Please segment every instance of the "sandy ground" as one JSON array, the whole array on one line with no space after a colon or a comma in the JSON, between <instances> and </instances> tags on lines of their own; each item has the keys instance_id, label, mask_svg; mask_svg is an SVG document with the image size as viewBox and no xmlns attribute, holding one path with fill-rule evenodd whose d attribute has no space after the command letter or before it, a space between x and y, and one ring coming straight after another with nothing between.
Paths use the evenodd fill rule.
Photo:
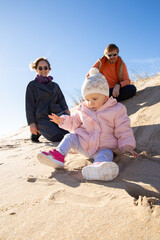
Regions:
<instances>
[{"instance_id":1,"label":"sandy ground","mask_svg":"<svg viewBox=\"0 0 160 240\"><path fill-rule=\"evenodd\" d=\"M62 170L55 170L47 166L40 164L36 158L37 153L41 150L48 150L52 148L53 144L42 137L40 139L41 143L37 144L30 143L30 138L29 127L24 127L11 136L0 139L0 240L136 240L160 240L160 74L155 77L141 80L136 83L138 91L137 95L130 99L124 102L131 120L131 125L133 128L137 143L137 150L140 154L139 158L135 159L128 155L119 155L114 159L120 167L120 172L117 178L111 182L86 181L82 178L81 171L82 167L90 162L75 152L71 151L67 156L66 169Z\"/></svg>"}]
</instances>

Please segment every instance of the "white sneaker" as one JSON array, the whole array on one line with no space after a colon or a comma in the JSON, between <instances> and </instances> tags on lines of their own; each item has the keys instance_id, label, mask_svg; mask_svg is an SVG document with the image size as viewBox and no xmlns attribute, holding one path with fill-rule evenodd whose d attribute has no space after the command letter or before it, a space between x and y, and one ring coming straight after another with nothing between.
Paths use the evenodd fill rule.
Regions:
<instances>
[{"instance_id":1,"label":"white sneaker","mask_svg":"<svg viewBox=\"0 0 160 240\"><path fill-rule=\"evenodd\" d=\"M118 165L114 162L101 162L99 163L95 163L91 165L87 166L82 169L82 174L85 179L89 180L93 180L108 181L112 180L117 177L118 173L119 173L119 169Z\"/></svg>"}]
</instances>

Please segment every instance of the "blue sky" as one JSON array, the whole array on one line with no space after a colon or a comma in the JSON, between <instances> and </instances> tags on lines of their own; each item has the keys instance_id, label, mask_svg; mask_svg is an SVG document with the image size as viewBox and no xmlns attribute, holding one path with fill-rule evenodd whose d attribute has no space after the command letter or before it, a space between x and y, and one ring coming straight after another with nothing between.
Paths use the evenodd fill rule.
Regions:
<instances>
[{"instance_id":1,"label":"blue sky","mask_svg":"<svg viewBox=\"0 0 160 240\"><path fill-rule=\"evenodd\" d=\"M85 76L88 71L98 58L102 57L105 47L111 43L115 43L120 49L120 55L126 64L131 78L138 73L149 75L160 72L160 16L159 12L160 8L160 0L150 0L100 0L96 1L92 0L33 0L0 0L0 7L1 11L0 18L0 82L1 86L0 91L0 109L1 113L0 122L0 134L9 133L27 124L25 116L25 92L27 84L35 77L35 72L29 70L29 64L37 58L43 56L47 57L51 64L52 70L50 74L60 86L70 107L73 105L72 100L80 90Z\"/></svg>"}]
</instances>

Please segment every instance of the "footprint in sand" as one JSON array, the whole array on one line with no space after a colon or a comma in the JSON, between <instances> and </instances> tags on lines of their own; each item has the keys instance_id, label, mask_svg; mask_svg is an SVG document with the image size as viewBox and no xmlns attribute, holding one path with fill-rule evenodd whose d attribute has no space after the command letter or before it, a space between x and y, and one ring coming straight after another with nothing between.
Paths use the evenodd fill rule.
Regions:
<instances>
[{"instance_id":1,"label":"footprint in sand","mask_svg":"<svg viewBox=\"0 0 160 240\"><path fill-rule=\"evenodd\" d=\"M56 181L55 179L48 179L48 177L46 178L41 178L32 176L28 176L27 178L27 182L33 183L37 182L36 183L44 184L48 186L54 185Z\"/></svg>"},{"instance_id":2,"label":"footprint in sand","mask_svg":"<svg viewBox=\"0 0 160 240\"><path fill-rule=\"evenodd\" d=\"M37 178L30 176L27 178L28 183L29 182L36 182L37 180Z\"/></svg>"},{"instance_id":3,"label":"footprint in sand","mask_svg":"<svg viewBox=\"0 0 160 240\"><path fill-rule=\"evenodd\" d=\"M1 146L2 150L7 149L18 148L20 146L18 144L15 144L11 145L5 145Z\"/></svg>"},{"instance_id":4,"label":"footprint in sand","mask_svg":"<svg viewBox=\"0 0 160 240\"><path fill-rule=\"evenodd\" d=\"M83 194L81 194L73 192L66 191L65 189L60 189L50 194L45 200L49 200L51 202L59 204L62 203L75 204L73 205L92 207L100 207L105 206L109 204L111 200L115 199L115 195L114 197L113 194L109 193L100 193L98 196L97 193L95 197L95 195L90 195L90 196Z\"/></svg>"}]
</instances>

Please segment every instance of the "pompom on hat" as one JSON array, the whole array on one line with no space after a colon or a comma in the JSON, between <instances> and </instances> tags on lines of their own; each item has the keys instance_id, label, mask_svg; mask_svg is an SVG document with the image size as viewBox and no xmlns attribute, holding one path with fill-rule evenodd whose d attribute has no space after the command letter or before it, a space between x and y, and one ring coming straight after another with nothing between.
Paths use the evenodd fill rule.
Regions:
<instances>
[{"instance_id":1,"label":"pompom on hat","mask_svg":"<svg viewBox=\"0 0 160 240\"><path fill-rule=\"evenodd\" d=\"M109 97L109 86L107 81L105 77L101 74L97 68L91 68L89 72L89 75L91 76L86 77L82 86L82 88L81 90L83 98L84 98L88 95L93 93L97 93L102 94Z\"/></svg>"}]
</instances>

